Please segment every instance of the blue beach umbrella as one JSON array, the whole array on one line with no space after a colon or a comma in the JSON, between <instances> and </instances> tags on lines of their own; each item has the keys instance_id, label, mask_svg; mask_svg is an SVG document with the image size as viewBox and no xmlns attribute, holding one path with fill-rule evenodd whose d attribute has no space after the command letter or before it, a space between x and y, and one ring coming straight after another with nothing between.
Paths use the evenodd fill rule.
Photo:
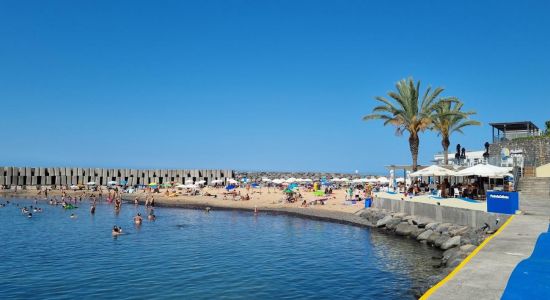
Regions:
<instances>
[{"instance_id":1,"label":"blue beach umbrella","mask_svg":"<svg viewBox=\"0 0 550 300\"><path fill-rule=\"evenodd\" d=\"M236 188L236 186L232 184L225 187L227 188L224 188L228 191Z\"/></svg>"}]
</instances>

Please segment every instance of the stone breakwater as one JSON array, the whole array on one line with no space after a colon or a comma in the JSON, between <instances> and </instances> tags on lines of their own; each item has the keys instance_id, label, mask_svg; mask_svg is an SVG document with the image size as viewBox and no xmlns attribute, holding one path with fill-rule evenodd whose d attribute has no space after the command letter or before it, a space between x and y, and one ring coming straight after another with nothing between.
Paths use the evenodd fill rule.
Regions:
<instances>
[{"instance_id":1,"label":"stone breakwater","mask_svg":"<svg viewBox=\"0 0 550 300\"><path fill-rule=\"evenodd\" d=\"M397 213L375 208L367 208L360 213L361 217L367 220L370 225L393 234L417 240L420 243L435 247L444 251L440 257L435 258L434 267L448 269L440 276L436 276L428 280L430 286L434 285L461 263L477 246L481 244L489 232L480 229L448 223L444 223L434 222L427 218L408 215L404 213Z\"/></svg>"}]
</instances>

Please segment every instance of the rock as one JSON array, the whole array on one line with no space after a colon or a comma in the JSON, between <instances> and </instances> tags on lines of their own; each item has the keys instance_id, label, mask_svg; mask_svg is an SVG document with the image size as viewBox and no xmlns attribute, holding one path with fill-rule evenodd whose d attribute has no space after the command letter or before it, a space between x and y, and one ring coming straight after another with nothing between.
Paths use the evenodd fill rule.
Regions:
<instances>
[{"instance_id":1,"label":"rock","mask_svg":"<svg viewBox=\"0 0 550 300\"><path fill-rule=\"evenodd\" d=\"M431 223L429 223L425 225L425 228L430 230L434 230L435 232L435 228L439 225L439 223L433 222Z\"/></svg>"},{"instance_id":2,"label":"rock","mask_svg":"<svg viewBox=\"0 0 550 300\"><path fill-rule=\"evenodd\" d=\"M443 255L442 261L446 263L452 257L456 257L457 253L460 252L460 249L456 247L449 249L444 252Z\"/></svg>"},{"instance_id":3,"label":"rock","mask_svg":"<svg viewBox=\"0 0 550 300\"><path fill-rule=\"evenodd\" d=\"M386 228L390 230L395 230L398 224L399 225L401 223L401 219L399 218L393 218L386 224Z\"/></svg>"},{"instance_id":4,"label":"rock","mask_svg":"<svg viewBox=\"0 0 550 300\"><path fill-rule=\"evenodd\" d=\"M456 259L455 259L446 264L447 266L447 267L451 268L455 268L461 263L463 259L458 258Z\"/></svg>"},{"instance_id":5,"label":"rock","mask_svg":"<svg viewBox=\"0 0 550 300\"><path fill-rule=\"evenodd\" d=\"M449 223L444 223L439 225L438 225L434 231L441 233L445 233L448 232L449 228L453 225Z\"/></svg>"},{"instance_id":6,"label":"rock","mask_svg":"<svg viewBox=\"0 0 550 300\"><path fill-rule=\"evenodd\" d=\"M421 241L423 240L427 240L434 232L431 230L427 230L417 236L417 240Z\"/></svg>"},{"instance_id":7,"label":"rock","mask_svg":"<svg viewBox=\"0 0 550 300\"><path fill-rule=\"evenodd\" d=\"M395 218L398 218L403 219L408 215L404 213L396 213L392 216Z\"/></svg>"},{"instance_id":8,"label":"rock","mask_svg":"<svg viewBox=\"0 0 550 300\"><path fill-rule=\"evenodd\" d=\"M461 236L455 236L448 239L448 240L441 244L441 249L446 250L460 245L460 242Z\"/></svg>"},{"instance_id":9,"label":"rock","mask_svg":"<svg viewBox=\"0 0 550 300\"><path fill-rule=\"evenodd\" d=\"M445 260L447 266L450 267L456 267L456 265L452 266L452 262L458 260L458 263L460 263L463 259L467 257L467 254L461 251L457 251L453 253Z\"/></svg>"},{"instance_id":10,"label":"rock","mask_svg":"<svg viewBox=\"0 0 550 300\"><path fill-rule=\"evenodd\" d=\"M461 244L463 245L468 244L479 245L485 238L484 234L482 233L477 233L473 231L469 231L463 235L462 236Z\"/></svg>"},{"instance_id":11,"label":"rock","mask_svg":"<svg viewBox=\"0 0 550 300\"><path fill-rule=\"evenodd\" d=\"M380 220L376 223L376 227L382 227L386 226L387 223L393 219L390 215L386 216Z\"/></svg>"},{"instance_id":12,"label":"rock","mask_svg":"<svg viewBox=\"0 0 550 300\"><path fill-rule=\"evenodd\" d=\"M476 247L476 246L471 244L468 244L460 246L460 250L466 253L469 253L473 251Z\"/></svg>"},{"instance_id":13,"label":"rock","mask_svg":"<svg viewBox=\"0 0 550 300\"><path fill-rule=\"evenodd\" d=\"M417 238L418 236L424 232L425 232L425 229L416 227L417 226L413 226L413 229L409 235L414 238Z\"/></svg>"},{"instance_id":14,"label":"rock","mask_svg":"<svg viewBox=\"0 0 550 300\"><path fill-rule=\"evenodd\" d=\"M464 234L468 232L469 228L470 227L464 226L451 226L448 231L451 236L463 235Z\"/></svg>"},{"instance_id":15,"label":"rock","mask_svg":"<svg viewBox=\"0 0 550 300\"><path fill-rule=\"evenodd\" d=\"M446 242L446 241L450 239L450 237L447 233L443 233L445 234L442 234L434 241L434 245L437 247L442 247L440 246Z\"/></svg>"},{"instance_id":16,"label":"rock","mask_svg":"<svg viewBox=\"0 0 550 300\"><path fill-rule=\"evenodd\" d=\"M434 244L437 239L441 236L440 234L436 232L432 232L432 234L426 239L429 245L430 244Z\"/></svg>"},{"instance_id":17,"label":"rock","mask_svg":"<svg viewBox=\"0 0 550 300\"><path fill-rule=\"evenodd\" d=\"M403 222L399 224L398 224L396 228L396 234L404 236L408 235L412 234L411 233L415 228L407 223L408 222Z\"/></svg>"}]
</instances>

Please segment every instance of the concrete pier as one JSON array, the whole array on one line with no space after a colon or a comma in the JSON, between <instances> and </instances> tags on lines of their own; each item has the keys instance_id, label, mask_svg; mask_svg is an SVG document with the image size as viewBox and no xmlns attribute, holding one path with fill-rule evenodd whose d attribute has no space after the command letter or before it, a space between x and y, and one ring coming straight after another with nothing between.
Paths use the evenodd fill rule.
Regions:
<instances>
[{"instance_id":1,"label":"concrete pier","mask_svg":"<svg viewBox=\"0 0 550 300\"><path fill-rule=\"evenodd\" d=\"M234 178L235 174L233 170L180 169L158 169L154 170L146 169L118 169L96 168L52 167L0 167L0 185L9 186L25 186L62 185L66 186L75 185L81 185L91 182L96 182L97 185L105 185L110 181L115 181L119 183L124 180L129 185L157 183L161 184L169 182L174 182L184 184L194 183L203 180L208 184L215 180L223 180L225 183L229 178Z\"/></svg>"}]
</instances>

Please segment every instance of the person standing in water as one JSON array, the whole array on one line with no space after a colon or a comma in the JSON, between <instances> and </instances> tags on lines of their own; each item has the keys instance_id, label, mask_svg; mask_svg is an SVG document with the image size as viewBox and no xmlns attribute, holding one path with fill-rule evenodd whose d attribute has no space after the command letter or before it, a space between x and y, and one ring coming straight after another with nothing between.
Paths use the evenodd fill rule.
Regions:
<instances>
[{"instance_id":1,"label":"person standing in water","mask_svg":"<svg viewBox=\"0 0 550 300\"><path fill-rule=\"evenodd\" d=\"M95 212L96 207L94 202L90 208L90 212L92 215L96 213Z\"/></svg>"},{"instance_id":2,"label":"person standing in water","mask_svg":"<svg viewBox=\"0 0 550 300\"><path fill-rule=\"evenodd\" d=\"M156 217L154 213L154 210L151 209L150 213L149 211L148 220L151 221L155 221L156 219Z\"/></svg>"},{"instance_id":3,"label":"person standing in water","mask_svg":"<svg viewBox=\"0 0 550 300\"><path fill-rule=\"evenodd\" d=\"M138 225L141 225L143 219L142 218L140 213L138 213L134 218L134 223Z\"/></svg>"}]
</instances>

